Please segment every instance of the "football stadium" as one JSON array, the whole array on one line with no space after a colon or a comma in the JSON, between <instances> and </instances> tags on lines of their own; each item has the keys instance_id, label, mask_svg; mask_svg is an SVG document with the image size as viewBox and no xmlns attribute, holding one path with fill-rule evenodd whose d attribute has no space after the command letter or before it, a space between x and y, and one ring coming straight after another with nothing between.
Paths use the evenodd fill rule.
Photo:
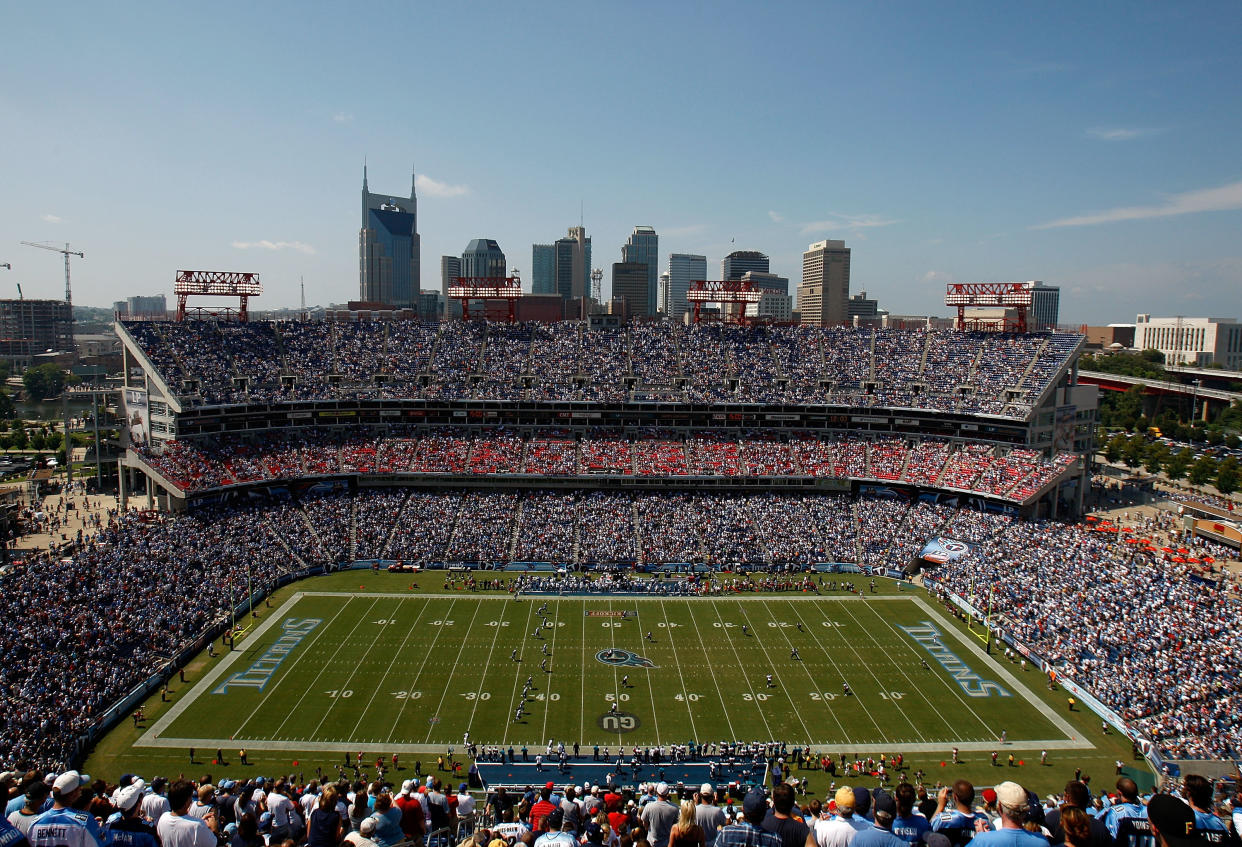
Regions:
<instances>
[{"instance_id":1,"label":"football stadium","mask_svg":"<svg viewBox=\"0 0 1242 847\"><path fill-rule=\"evenodd\" d=\"M63 610L26 633L38 647L10 666L10 686L26 679L27 707L10 714L0 757L46 770L77 766L148 775L206 772L214 780L439 780L477 790L566 782L634 791L653 783L744 787L782 779L819 796L839 783L929 788L967 778L982 786L1013 778L1046 794L1078 775L1125 773L1145 785L1185 760L1230 758L1237 748L1238 678L1224 638L1238 618L1237 597L1159 553L1150 539L1086 513L1096 389L1075 383L1082 337L1074 334L647 323L366 320L277 322L219 319L118 322L126 369L122 511L71 557L29 564L14 595L67 583L95 589L56 597ZM1170 523L1148 530L1178 537L1185 563L1237 556ZM52 717L70 702L80 704L67 725Z\"/></svg>"}]
</instances>

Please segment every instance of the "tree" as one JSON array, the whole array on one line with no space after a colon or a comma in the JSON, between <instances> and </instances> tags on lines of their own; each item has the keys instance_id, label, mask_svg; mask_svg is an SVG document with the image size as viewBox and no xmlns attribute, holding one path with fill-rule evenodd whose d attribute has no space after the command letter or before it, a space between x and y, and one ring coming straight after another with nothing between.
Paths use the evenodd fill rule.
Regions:
<instances>
[{"instance_id":1,"label":"tree","mask_svg":"<svg viewBox=\"0 0 1242 847\"><path fill-rule=\"evenodd\" d=\"M1145 454L1147 445L1145 440L1142 436L1134 435L1127 439L1123 451L1123 458L1126 465L1131 468L1135 468L1141 465Z\"/></svg>"},{"instance_id":2,"label":"tree","mask_svg":"<svg viewBox=\"0 0 1242 847\"><path fill-rule=\"evenodd\" d=\"M1212 457L1205 455L1201 455L1189 469L1189 479L1191 483L1197 486L1204 484L1214 477L1217 471L1217 463Z\"/></svg>"},{"instance_id":3,"label":"tree","mask_svg":"<svg viewBox=\"0 0 1242 847\"><path fill-rule=\"evenodd\" d=\"M1242 442L1242 439L1237 434L1231 433L1225 437L1225 445L1231 449L1237 449Z\"/></svg>"},{"instance_id":4,"label":"tree","mask_svg":"<svg viewBox=\"0 0 1242 847\"><path fill-rule=\"evenodd\" d=\"M1184 448L1171 456L1166 464L1165 472L1170 479L1178 480L1184 477L1194 458L1194 452L1189 448Z\"/></svg>"},{"instance_id":5,"label":"tree","mask_svg":"<svg viewBox=\"0 0 1242 847\"><path fill-rule=\"evenodd\" d=\"M1239 481L1239 468L1237 459L1232 456L1219 463L1216 480L1216 487L1222 493L1227 495L1232 493L1238 489Z\"/></svg>"},{"instance_id":6,"label":"tree","mask_svg":"<svg viewBox=\"0 0 1242 847\"><path fill-rule=\"evenodd\" d=\"M63 443L63 434L60 432L51 432L46 439L46 448L54 452L59 451Z\"/></svg>"},{"instance_id":7,"label":"tree","mask_svg":"<svg viewBox=\"0 0 1242 847\"><path fill-rule=\"evenodd\" d=\"M66 383L66 374L61 368L54 364L49 363L29 368L23 373L23 383L28 396L35 401L40 401L60 394Z\"/></svg>"},{"instance_id":8,"label":"tree","mask_svg":"<svg viewBox=\"0 0 1242 847\"><path fill-rule=\"evenodd\" d=\"M40 451L44 450L46 446L46 437L43 432L37 431L29 438L30 446L34 449Z\"/></svg>"},{"instance_id":9,"label":"tree","mask_svg":"<svg viewBox=\"0 0 1242 847\"><path fill-rule=\"evenodd\" d=\"M23 426L12 431L12 436L13 446L19 450L26 450L29 444L28 434Z\"/></svg>"},{"instance_id":10,"label":"tree","mask_svg":"<svg viewBox=\"0 0 1242 847\"><path fill-rule=\"evenodd\" d=\"M11 433L7 431L0 432L0 447L7 453L13 447L13 437Z\"/></svg>"},{"instance_id":11,"label":"tree","mask_svg":"<svg viewBox=\"0 0 1242 847\"><path fill-rule=\"evenodd\" d=\"M1107 441L1104 450L1105 459L1110 463L1115 463L1122 457L1126 442L1126 438L1122 434L1118 433Z\"/></svg>"},{"instance_id":12,"label":"tree","mask_svg":"<svg viewBox=\"0 0 1242 847\"><path fill-rule=\"evenodd\" d=\"M1147 471L1152 474L1158 474L1166 465L1170 458L1168 449L1162 444L1156 443L1149 446L1146 455L1144 466Z\"/></svg>"}]
</instances>

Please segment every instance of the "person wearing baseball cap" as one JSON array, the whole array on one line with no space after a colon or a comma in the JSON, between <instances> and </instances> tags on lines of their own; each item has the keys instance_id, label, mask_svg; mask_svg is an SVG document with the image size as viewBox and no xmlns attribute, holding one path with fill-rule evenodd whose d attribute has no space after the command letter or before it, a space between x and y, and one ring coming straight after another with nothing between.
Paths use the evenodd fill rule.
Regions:
<instances>
[{"instance_id":1,"label":"person wearing baseball cap","mask_svg":"<svg viewBox=\"0 0 1242 847\"><path fill-rule=\"evenodd\" d=\"M25 835L27 835L31 826L45 810L44 806L50 794L50 788L39 779L27 786L23 801L18 810L8 814L7 819L11 823Z\"/></svg>"},{"instance_id":2,"label":"person wearing baseball cap","mask_svg":"<svg viewBox=\"0 0 1242 847\"><path fill-rule=\"evenodd\" d=\"M75 810L73 806L80 798L83 787L90 784L90 777L71 769L57 776L52 783L53 806L33 823L28 834L29 843L34 847L103 847L102 832L94 817L87 812Z\"/></svg>"},{"instance_id":3,"label":"person wearing baseball cap","mask_svg":"<svg viewBox=\"0 0 1242 847\"><path fill-rule=\"evenodd\" d=\"M875 820L873 825L868 829L858 832L851 843L852 847L906 847L907 841L893 833L893 825L897 812L897 805L893 795L877 790L873 797L872 807Z\"/></svg>"},{"instance_id":4,"label":"person wearing baseball cap","mask_svg":"<svg viewBox=\"0 0 1242 847\"><path fill-rule=\"evenodd\" d=\"M1182 800L1167 794L1157 794L1151 798L1147 806L1147 817L1152 835L1156 838L1159 847L1203 847L1215 843L1226 843L1222 840L1213 842L1206 837L1214 833L1196 828L1196 819L1194 810Z\"/></svg>"},{"instance_id":5,"label":"person wearing baseball cap","mask_svg":"<svg viewBox=\"0 0 1242 847\"><path fill-rule=\"evenodd\" d=\"M714 847L783 847L780 836L762 829L761 825L768 812L767 801L762 789L754 788L746 795L743 801L742 818L736 823L725 826L720 829Z\"/></svg>"},{"instance_id":6,"label":"person wearing baseball cap","mask_svg":"<svg viewBox=\"0 0 1242 847\"><path fill-rule=\"evenodd\" d=\"M1019 785L1011 781L1005 781L995 787L997 802L1001 823L999 829L977 833L971 843L973 847L1047 847L1048 841L1042 834L1028 831L1024 826L1030 813L1030 801L1027 791Z\"/></svg>"},{"instance_id":7,"label":"person wearing baseball cap","mask_svg":"<svg viewBox=\"0 0 1242 847\"><path fill-rule=\"evenodd\" d=\"M668 847L668 842L672 827L678 820L680 812L678 807L669 802L670 787L666 782L659 782L655 788L657 799L643 807L639 818L648 831L648 839L652 847Z\"/></svg>"},{"instance_id":8,"label":"person wearing baseball cap","mask_svg":"<svg viewBox=\"0 0 1242 847\"><path fill-rule=\"evenodd\" d=\"M103 832L105 844L109 847L161 847L155 828L141 817L141 801L146 786L144 780L136 779L127 786L119 789L114 796L114 801L119 811L107 819Z\"/></svg>"},{"instance_id":9,"label":"person wearing baseball cap","mask_svg":"<svg viewBox=\"0 0 1242 847\"><path fill-rule=\"evenodd\" d=\"M696 794L697 804L695 808L695 821L704 832L706 845L714 845L717 833L726 823L723 810L715 805L715 787L709 783L703 783Z\"/></svg>"}]
</instances>

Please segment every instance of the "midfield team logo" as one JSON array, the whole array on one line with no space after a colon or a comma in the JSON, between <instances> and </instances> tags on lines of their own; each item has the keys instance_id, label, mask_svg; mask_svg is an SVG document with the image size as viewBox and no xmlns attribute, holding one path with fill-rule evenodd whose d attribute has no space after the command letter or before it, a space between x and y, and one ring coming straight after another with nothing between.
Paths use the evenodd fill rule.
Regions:
<instances>
[{"instance_id":1,"label":"midfield team logo","mask_svg":"<svg viewBox=\"0 0 1242 847\"><path fill-rule=\"evenodd\" d=\"M652 668L656 667L652 661L631 651L618 648L609 648L599 651L596 655L597 660L605 664L617 667L637 667Z\"/></svg>"}]
</instances>

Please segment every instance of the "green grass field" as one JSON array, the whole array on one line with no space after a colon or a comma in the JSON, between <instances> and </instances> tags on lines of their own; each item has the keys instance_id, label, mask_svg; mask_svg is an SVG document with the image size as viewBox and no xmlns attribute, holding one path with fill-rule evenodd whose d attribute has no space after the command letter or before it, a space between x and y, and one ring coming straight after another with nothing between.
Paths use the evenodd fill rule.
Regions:
<instances>
[{"instance_id":1,"label":"green grass field","mask_svg":"<svg viewBox=\"0 0 1242 847\"><path fill-rule=\"evenodd\" d=\"M431 761L450 744L461 750L465 731L479 744L528 745L534 751L553 739L590 748L711 741L779 739L825 751L878 755L900 753L938 778L1004 779L990 764L990 752L1015 753L1033 787L1061 785L1076 765L1101 774L1119 757L1131 762L1128 744L1099 732L1099 721L1088 713L1065 711L1063 694L1048 691L1044 675L984 652L983 644L918 590L898 592L885 583L879 595L752 594L708 600L615 596L510 598L506 595L440 590L440 577L422 577L423 589L411 590L409 576L354 571L309 580L280 590L233 652L190 663L186 685L174 681L168 704L156 694L147 704L148 723L136 729L127 720L100 743L87 765L102 772L201 773L221 748L232 770L243 747L260 773L338 763L346 753ZM528 676L533 681L522 720L513 720ZM544 603L549 626L534 637ZM962 765L940 765L959 747ZM1040 750L1049 752L1049 766L1038 768ZM550 674L540 670L546 644ZM190 747L198 752L195 766L187 765Z\"/></svg>"},{"instance_id":2,"label":"green grass field","mask_svg":"<svg viewBox=\"0 0 1242 847\"><path fill-rule=\"evenodd\" d=\"M144 735L139 744L208 748L245 746L251 749L352 749L363 744L375 752L428 752L460 743L466 731L479 743L540 745L548 738L590 745L683 743L689 739L780 739L829 748L866 746L911 750L993 747L1000 732L1025 749L1073 745L1071 727L1027 693L1025 685L956 634L931 606L914 596L744 597L739 599L549 598L534 596L516 601L497 595L386 596L312 591L296 595ZM996 683L973 696L903 628L931 626L948 635L943 643L975 676ZM522 719L513 720L528 677L533 682ZM551 624L535 637L541 619Z\"/></svg>"}]
</instances>

